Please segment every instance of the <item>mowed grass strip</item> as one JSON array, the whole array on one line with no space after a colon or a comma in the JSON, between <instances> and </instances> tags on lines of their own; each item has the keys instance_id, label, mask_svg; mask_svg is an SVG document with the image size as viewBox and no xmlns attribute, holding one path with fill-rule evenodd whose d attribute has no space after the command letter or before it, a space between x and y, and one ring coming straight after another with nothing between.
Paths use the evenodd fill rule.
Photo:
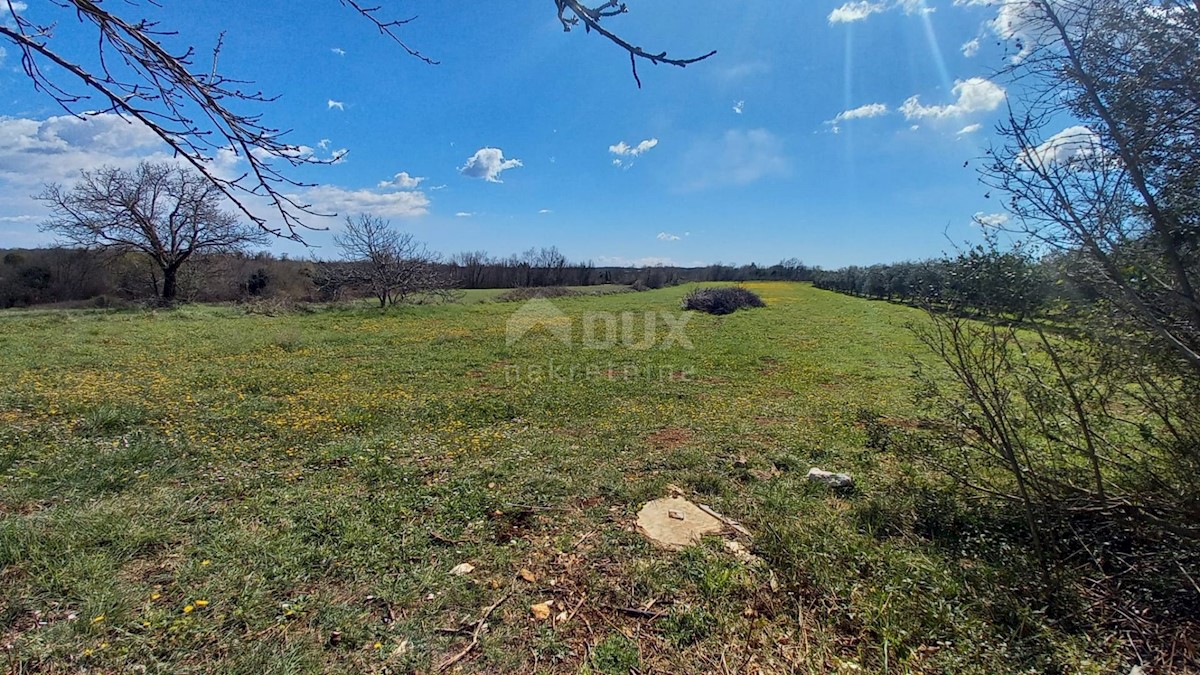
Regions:
<instances>
[{"instance_id":1,"label":"mowed grass strip","mask_svg":"<svg viewBox=\"0 0 1200 675\"><path fill-rule=\"evenodd\" d=\"M200 305L167 312L9 312L0 320L0 640L10 670L121 670L241 672L433 671L469 644L482 612L498 601L475 648L452 667L467 672L692 672L869 670L988 673L1060 669L1096 673L1114 667L1113 644L1046 624L1020 590L1028 571L1006 550L1021 528L970 509L943 481L914 471L904 457L866 447L862 410L902 419L913 414L909 374L921 351L904 325L923 317L912 309L840 296L799 284L755 283L768 306L720 317L679 312L685 288L553 300L571 331L571 345L542 327L508 345L506 324L522 304L487 302L390 310L332 309L270 317ZM748 526L760 564L745 565L713 540L676 554L653 548L632 527L639 506L675 488ZM804 481L810 465L855 474L858 491L838 497ZM606 320L629 334L600 349ZM539 620L529 607L550 601L552 618ZM457 577L449 571L464 561L475 571Z\"/></svg>"}]
</instances>

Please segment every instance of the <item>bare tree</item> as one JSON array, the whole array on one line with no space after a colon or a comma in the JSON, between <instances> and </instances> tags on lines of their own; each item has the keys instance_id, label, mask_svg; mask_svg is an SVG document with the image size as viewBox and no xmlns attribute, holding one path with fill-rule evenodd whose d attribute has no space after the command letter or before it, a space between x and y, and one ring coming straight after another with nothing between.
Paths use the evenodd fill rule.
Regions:
<instances>
[{"instance_id":1,"label":"bare tree","mask_svg":"<svg viewBox=\"0 0 1200 675\"><path fill-rule=\"evenodd\" d=\"M410 234L396 231L387 220L368 215L346 218L344 230L333 238L335 243L343 252L344 262L326 263L316 277L317 285L329 288L354 288L368 293L379 301L381 307L401 304L419 297L447 298L454 285L448 270L441 264L438 256L430 251Z\"/></svg>"},{"instance_id":2,"label":"bare tree","mask_svg":"<svg viewBox=\"0 0 1200 675\"><path fill-rule=\"evenodd\" d=\"M485 251L464 251L452 257L451 263L458 266L463 286L471 289L483 288L484 278L487 266L496 264Z\"/></svg>"},{"instance_id":3,"label":"bare tree","mask_svg":"<svg viewBox=\"0 0 1200 675\"><path fill-rule=\"evenodd\" d=\"M1089 265L1085 273L1121 317L1185 363L1194 376L1200 376L1200 294L1200 137L1200 3L1181 0L1031 0L1015 4L1010 25L1000 27L1020 39L1020 50L1009 72L1023 90L1001 130L1007 142L994 150L983 175L986 182L1007 194L1019 231L1054 249L1080 252ZM1048 126L1065 118L1074 120L1066 130Z\"/></svg>"},{"instance_id":4,"label":"bare tree","mask_svg":"<svg viewBox=\"0 0 1200 675\"><path fill-rule=\"evenodd\" d=\"M52 216L40 227L44 231L54 232L71 245L144 254L161 277L158 295L166 303L175 302L180 269L197 255L237 251L249 244L262 244L267 237L260 229L240 222L238 215L220 209L224 199L220 189L201 174L174 163L142 163L132 171L110 166L83 172L81 180L69 190L58 184L50 184L38 198L50 207Z\"/></svg>"},{"instance_id":5,"label":"bare tree","mask_svg":"<svg viewBox=\"0 0 1200 675\"><path fill-rule=\"evenodd\" d=\"M1035 546L1040 549L1037 514L1084 514L1107 522L1128 521L1176 536L1200 539L1200 481L1200 295L1200 197L1200 2L1176 0L1023 0L1006 4L1001 33L1013 38L1018 51L1006 73L1019 87L1000 132L1005 142L992 150L982 178L1005 197L1019 237L1070 262L1071 279L1096 300L1056 307L1051 315L1030 316L1018 330L993 313L992 323L976 324L936 312L920 336L954 376L949 382L926 376L923 400L943 409L955 429L944 460L947 470L983 493L1022 504ZM966 257L968 275L943 289L945 302L968 302L983 309L1043 308L1035 283L1021 283L1017 261L982 250L976 264Z\"/></svg>"},{"instance_id":6,"label":"bare tree","mask_svg":"<svg viewBox=\"0 0 1200 675\"><path fill-rule=\"evenodd\" d=\"M286 141L284 130L268 123L252 109L276 98L254 89L252 83L224 74L218 67L223 36L217 40L208 63L198 63L194 46L174 52L162 44L178 32L135 14L143 11L138 0L128 0L113 7L98 0L58 0L38 3L33 10L14 0L0 0L13 22L0 21L0 36L18 48L24 73L37 90L45 93L67 112L80 117L108 112L142 123L202 175L256 225L275 234L300 240L305 218L316 212L289 189L305 185L287 176L289 167L336 162L337 158L319 158ZM592 8L579 0L554 0L557 14L566 32L581 23L588 32L597 32L627 52L639 87L636 64L640 60L682 67L711 56L713 52L697 58L676 59L635 46L600 24L627 11L625 4L610 0ZM388 19L381 14L381 7L363 5L357 0L337 0L342 5L366 20L411 56L431 65L438 63L409 45L400 35L401 29L416 18ZM72 19L95 32L98 65L91 67L70 57L67 42L56 31ZM212 170L211 161L217 153L231 151L247 163L247 172L230 179ZM270 227L266 216L252 208L250 198L264 199L281 221L281 227Z\"/></svg>"}]
</instances>

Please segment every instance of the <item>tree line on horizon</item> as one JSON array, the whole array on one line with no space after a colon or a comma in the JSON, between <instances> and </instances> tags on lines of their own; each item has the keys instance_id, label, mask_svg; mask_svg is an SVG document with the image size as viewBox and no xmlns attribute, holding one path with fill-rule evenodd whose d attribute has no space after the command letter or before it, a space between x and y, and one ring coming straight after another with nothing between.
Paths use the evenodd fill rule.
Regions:
<instances>
[{"instance_id":1,"label":"tree line on horizon","mask_svg":"<svg viewBox=\"0 0 1200 675\"><path fill-rule=\"evenodd\" d=\"M718 263L701 267L628 267L597 265L591 261L570 261L553 246L497 257L482 251L465 251L432 263L453 289L520 288L524 287L615 285L656 288L690 282L733 282L766 280L811 281L817 269L791 258L772 265L734 265ZM107 306L137 303L161 304L163 276L145 256L136 252L61 247L0 249L0 308L31 307L42 305ZM318 261L269 252L237 251L199 255L179 272L177 302L234 302L262 298L278 298L301 302L322 302L369 297L370 292L352 289L337 294L321 286L319 270L348 264L352 261Z\"/></svg>"}]
</instances>

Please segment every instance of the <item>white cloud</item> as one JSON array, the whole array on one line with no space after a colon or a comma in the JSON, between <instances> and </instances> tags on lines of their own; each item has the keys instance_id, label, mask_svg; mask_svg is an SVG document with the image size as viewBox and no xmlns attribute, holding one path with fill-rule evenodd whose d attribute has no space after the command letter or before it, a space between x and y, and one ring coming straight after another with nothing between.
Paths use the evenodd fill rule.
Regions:
<instances>
[{"instance_id":1,"label":"white cloud","mask_svg":"<svg viewBox=\"0 0 1200 675\"><path fill-rule=\"evenodd\" d=\"M928 118L941 119L957 117L978 112L990 112L998 108L1005 101L1006 93L1004 88L985 78L975 77L967 80L957 80L951 92L956 98L955 103L941 106L926 106L921 104L918 96L913 96L906 100L899 110L908 120Z\"/></svg>"},{"instance_id":2,"label":"white cloud","mask_svg":"<svg viewBox=\"0 0 1200 675\"><path fill-rule=\"evenodd\" d=\"M461 175L473 178L481 178L488 182L499 183L503 182L500 178L501 173L509 169L522 167L523 163L518 159L505 159L501 149L489 147L484 147L479 150L471 157L467 159L466 164L458 169Z\"/></svg>"},{"instance_id":3,"label":"white cloud","mask_svg":"<svg viewBox=\"0 0 1200 675\"><path fill-rule=\"evenodd\" d=\"M925 0L897 0L890 5L885 2L871 2L867 0L855 0L846 3L831 12L827 18L829 23L850 23L864 20L874 14L881 13L891 10L898 9L907 15L924 15L933 13L936 9L928 7Z\"/></svg>"},{"instance_id":4,"label":"white cloud","mask_svg":"<svg viewBox=\"0 0 1200 675\"><path fill-rule=\"evenodd\" d=\"M743 114L745 105L745 100L740 100L734 103L733 110L736 114Z\"/></svg>"},{"instance_id":5,"label":"white cloud","mask_svg":"<svg viewBox=\"0 0 1200 675\"><path fill-rule=\"evenodd\" d=\"M640 141L636 146L631 146L622 141L615 145L609 146L609 152L619 156L630 156L637 157L652 149L658 145L658 140L655 138Z\"/></svg>"},{"instance_id":6,"label":"white cloud","mask_svg":"<svg viewBox=\"0 0 1200 675\"><path fill-rule=\"evenodd\" d=\"M1041 44L1057 40L1056 30L1044 20L1044 11L1040 0L955 0L954 5L970 6L997 7L997 16L986 24L995 35L1004 40L1018 41L1021 46L1021 50L1012 57L1012 62L1020 62ZM1048 4L1069 24L1080 14L1073 0L1048 0Z\"/></svg>"},{"instance_id":7,"label":"white cloud","mask_svg":"<svg viewBox=\"0 0 1200 675\"><path fill-rule=\"evenodd\" d=\"M632 146L623 141L621 141L614 145L609 146L609 152L617 156L611 161L614 166L629 168L633 163L631 158L636 158L647 152L657 146L659 142L657 138L651 138L642 141L635 146Z\"/></svg>"},{"instance_id":8,"label":"white cloud","mask_svg":"<svg viewBox=\"0 0 1200 675\"><path fill-rule=\"evenodd\" d=\"M187 163L184 159L173 156L158 137L140 122L129 122L114 114L104 113L79 118L72 116L53 116L42 120L0 116L0 215L18 227L31 222L30 215L45 213L45 206L32 198L47 183L72 184L80 178L80 171L109 166L131 169L141 161ZM242 174L241 159L229 149L216 152L208 168L217 175L232 180ZM38 243L49 243L51 236L37 238ZM262 209L262 205L247 199L252 208Z\"/></svg>"},{"instance_id":9,"label":"white cloud","mask_svg":"<svg viewBox=\"0 0 1200 675\"><path fill-rule=\"evenodd\" d=\"M920 15L933 13L935 9L927 6L926 0L897 0L895 6L903 10L904 14L911 15L921 14Z\"/></svg>"},{"instance_id":10,"label":"white cloud","mask_svg":"<svg viewBox=\"0 0 1200 675\"><path fill-rule=\"evenodd\" d=\"M131 123L114 114L105 113L80 119L73 116L55 116L42 120L22 118L0 117L0 177L6 185L38 186L47 182L63 182L77 178L81 169L93 169L105 165L132 167L140 160L161 161L170 157L158 136L138 121Z\"/></svg>"},{"instance_id":11,"label":"white cloud","mask_svg":"<svg viewBox=\"0 0 1200 675\"><path fill-rule=\"evenodd\" d=\"M81 119L71 116L52 117L42 120L0 117L0 218L17 225L31 222L34 213L44 213L44 207L28 196L37 192L44 183L56 182L69 184L78 179L80 171L107 166L131 168L141 161L184 163L183 159L173 157L156 135L140 123L130 123L113 114L100 114ZM316 186L300 189L295 197L298 202L312 204L316 212L371 213L383 216L415 216L427 213L430 202L423 192L408 190L379 191L347 189L335 186ZM233 180L244 171L243 160L230 150L218 151L210 167L213 173ZM270 214L270 205L250 198L247 205L265 215ZM294 154L310 156L314 148L298 145Z\"/></svg>"},{"instance_id":12,"label":"white cloud","mask_svg":"<svg viewBox=\"0 0 1200 675\"><path fill-rule=\"evenodd\" d=\"M991 26L997 35L1005 39L1012 39L1027 34L1035 23L1042 15L1040 8L1031 0L1003 0L1002 2L994 3L973 2L970 4L999 4L998 16L992 21Z\"/></svg>"},{"instance_id":13,"label":"white cloud","mask_svg":"<svg viewBox=\"0 0 1200 675\"><path fill-rule=\"evenodd\" d=\"M473 212L458 212L454 215L459 218L469 218L475 215Z\"/></svg>"},{"instance_id":14,"label":"white cloud","mask_svg":"<svg viewBox=\"0 0 1200 675\"><path fill-rule=\"evenodd\" d=\"M344 111L344 102L338 101L331 99L327 99L327 109L330 110L335 109L339 110Z\"/></svg>"},{"instance_id":15,"label":"white cloud","mask_svg":"<svg viewBox=\"0 0 1200 675\"><path fill-rule=\"evenodd\" d=\"M417 187L427 179L423 177L415 177L403 171L394 175L392 179L378 182L377 188L387 188L412 189Z\"/></svg>"},{"instance_id":16,"label":"white cloud","mask_svg":"<svg viewBox=\"0 0 1200 675\"><path fill-rule=\"evenodd\" d=\"M661 241L679 241L681 237L664 231L659 233L656 238Z\"/></svg>"},{"instance_id":17,"label":"white cloud","mask_svg":"<svg viewBox=\"0 0 1200 675\"><path fill-rule=\"evenodd\" d=\"M694 190L717 186L746 185L767 177L788 174L789 165L783 153L781 141L768 131L761 129L749 130L729 130L719 139L698 141L685 155L682 188Z\"/></svg>"},{"instance_id":18,"label":"white cloud","mask_svg":"<svg viewBox=\"0 0 1200 675\"><path fill-rule=\"evenodd\" d=\"M0 66L3 66L7 55L7 53L4 47L0 46Z\"/></svg>"},{"instance_id":19,"label":"white cloud","mask_svg":"<svg viewBox=\"0 0 1200 675\"><path fill-rule=\"evenodd\" d=\"M550 209L542 209L538 211L539 216L540 215L544 215L553 213L554 212Z\"/></svg>"},{"instance_id":20,"label":"white cloud","mask_svg":"<svg viewBox=\"0 0 1200 675\"><path fill-rule=\"evenodd\" d=\"M964 56L968 58L971 58L977 55L981 46L981 40L977 37L965 43L961 47L961 51Z\"/></svg>"},{"instance_id":21,"label":"white cloud","mask_svg":"<svg viewBox=\"0 0 1200 675\"><path fill-rule=\"evenodd\" d=\"M981 226L993 228L999 227L1007 223L1010 218L1007 214L1001 213L986 214L982 212L978 212L973 217L973 221Z\"/></svg>"},{"instance_id":22,"label":"white cloud","mask_svg":"<svg viewBox=\"0 0 1200 675\"><path fill-rule=\"evenodd\" d=\"M957 132L957 136L962 136L972 134L977 132L982 129L982 125L978 123L974 123L976 124L971 124L964 127Z\"/></svg>"},{"instance_id":23,"label":"white cloud","mask_svg":"<svg viewBox=\"0 0 1200 675\"><path fill-rule=\"evenodd\" d=\"M887 105L879 103L875 103L865 105L839 113L833 120L835 122L858 119L877 117L888 113L889 109Z\"/></svg>"},{"instance_id":24,"label":"white cloud","mask_svg":"<svg viewBox=\"0 0 1200 675\"><path fill-rule=\"evenodd\" d=\"M333 47L330 51L334 54L338 56L345 56L346 53L344 49L337 47Z\"/></svg>"},{"instance_id":25,"label":"white cloud","mask_svg":"<svg viewBox=\"0 0 1200 675\"><path fill-rule=\"evenodd\" d=\"M873 103L840 112L831 120L826 121L825 124L832 126L833 133L840 133L840 123L845 121L852 120L870 118L881 116L891 112L886 104L879 103Z\"/></svg>"},{"instance_id":26,"label":"white cloud","mask_svg":"<svg viewBox=\"0 0 1200 675\"><path fill-rule=\"evenodd\" d=\"M28 214L13 216L0 216L0 223L31 223L42 219L40 218L42 217Z\"/></svg>"},{"instance_id":27,"label":"white cloud","mask_svg":"<svg viewBox=\"0 0 1200 675\"><path fill-rule=\"evenodd\" d=\"M331 143L330 139L322 139L318 142L317 147L321 149L328 149Z\"/></svg>"},{"instance_id":28,"label":"white cloud","mask_svg":"<svg viewBox=\"0 0 1200 675\"><path fill-rule=\"evenodd\" d=\"M1099 136L1087 126L1072 126L1052 136L1036 148L1025 152L1018 162L1030 168L1050 169L1055 166L1085 165L1095 158L1105 155Z\"/></svg>"},{"instance_id":29,"label":"white cloud","mask_svg":"<svg viewBox=\"0 0 1200 675\"><path fill-rule=\"evenodd\" d=\"M300 198L309 201L317 211L344 214L369 214L384 217L412 217L426 215L430 204L428 197L422 191L394 191L382 192L366 189L353 190L331 185L320 185L305 189Z\"/></svg>"},{"instance_id":30,"label":"white cloud","mask_svg":"<svg viewBox=\"0 0 1200 675\"><path fill-rule=\"evenodd\" d=\"M888 114L889 108L882 103L869 103L862 106L845 110L835 115L834 119L826 121L826 124L833 125L833 130L835 134L839 129L838 125L847 120L854 120L875 118Z\"/></svg>"},{"instance_id":31,"label":"white cloud","mask_svg":"<svg viewBox=\"0 0 1200 675\"><path fill-rule=\"evenodd\" d=\"M827 18L829 23L846 23L860 21L867 18L871 15L885 11L888 7L883 3L873 3L866 0L848 2L832 11Z\"/></svg>"}]
</instances>

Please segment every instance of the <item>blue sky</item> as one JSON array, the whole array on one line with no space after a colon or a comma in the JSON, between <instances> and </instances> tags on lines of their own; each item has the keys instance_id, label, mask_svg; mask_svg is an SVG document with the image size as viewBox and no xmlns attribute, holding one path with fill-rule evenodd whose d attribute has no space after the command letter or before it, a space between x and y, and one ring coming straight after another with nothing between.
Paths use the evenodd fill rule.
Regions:
<instances>
[{"instance_id":1,"label":"blue sky","mask_svg":"<svg viewBox=\"0 0 1200 675\"><path fill-rule=\"evenodd\" d=\"M282 98L260 109L269 123L292 130L289 140L321 154L346 149L344 162L305 169L295 177L322 184L304 196L339 213L376 212L443 253L481 249L502 256L534 246L557 245L569 258L607 264L772 262L791 257L827 267L928 257L979 235L972 216L1001 210L964 162L982 157L1004 108L1006 83L993 76L1010 57L990 23L1005 6L990 0L771 1L631 0L629 14L610 20L610 27L649 49L690 57L716 48L718 55L686 69L641 64L642 90L634 85L626 54L595 35L562 32L551 2L453 3L418 0L384 3L397 16L420 16L402 31L408 43L442 63L432 67L411 58L335 0L172 3L154 15L206 53L226 29L221 69ZM36 229L44 211L29 197L47 180L68 181L82 168L160 154L153 141L115 120L72 121L24 79L12 46L0 42L7 53L0 62L0 246L29 246L51 241ZM272 248L299 256L333 257L329 232L306 233L314 251L283 241ZM67 23L55 39L82 58L93 41ZM32 0L24 11L33 19L50 3ZM338 220L312 219L312 224L337 230Z\"/></svg>"}]
</instances>

